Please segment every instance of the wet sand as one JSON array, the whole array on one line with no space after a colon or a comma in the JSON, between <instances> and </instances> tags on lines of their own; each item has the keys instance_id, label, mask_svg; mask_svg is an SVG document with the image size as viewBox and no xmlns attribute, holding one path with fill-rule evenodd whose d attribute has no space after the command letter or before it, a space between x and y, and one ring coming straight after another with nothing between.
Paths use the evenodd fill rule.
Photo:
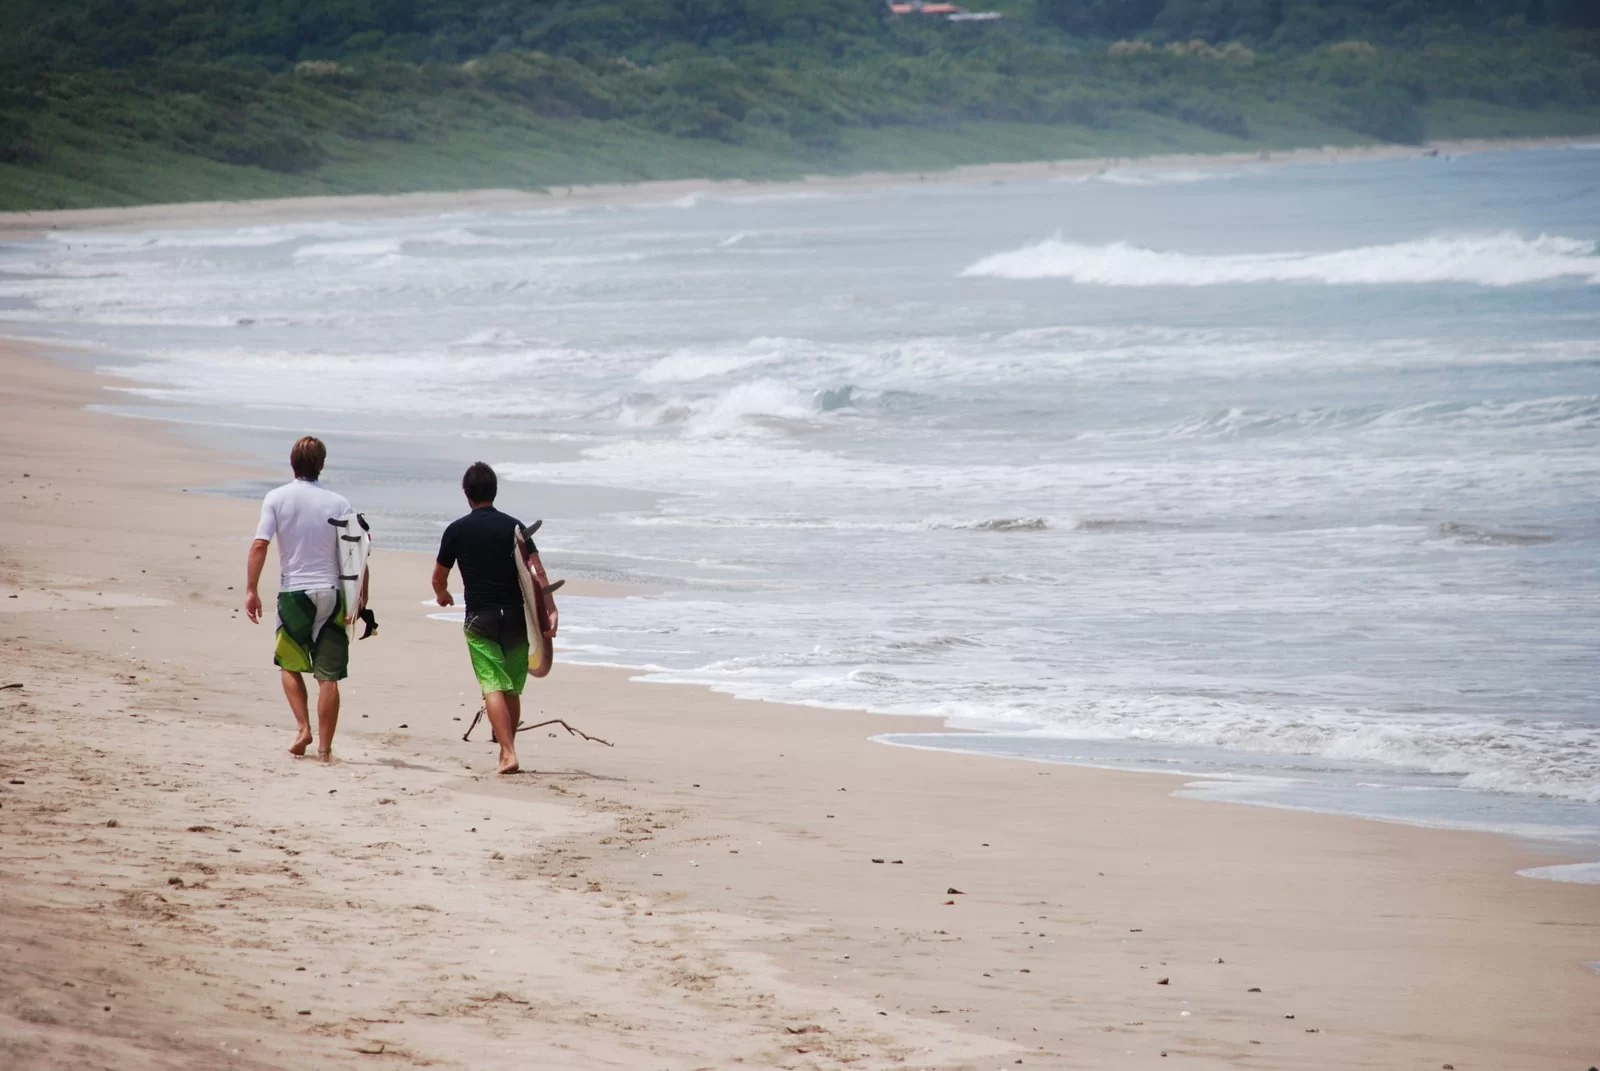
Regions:
<instances>
[{"instance_id":1,"label":"wet sand","mask_svg":"<svg viewBox=\"0 0 1600 1071\"><path fill-rule=\"evenodd\" d=\"M0 732L0 1066L20 1069L441 1067L446 1068L1115 1068L1589 1068L1600 1056L1600 888L1515 878L1515 869L1564 859L1497 837L1171 798L1174 779L884 747L869 736L936 723L742 702L694 688L632 684L624 672L563 665L530 688L525 719L562 716L615 748L540 729L521 740L524 775L497 779L485 726L460 741L478 701L457 630L427 617L428 558L378 548L372 560L380 634L355 644L334 766L287 756L293 728L270 663L271 634L239 610L255 505L185 492L238 476L238 466L180 443L159 424L85 411L105 389L99 378L8 345L0 349L0 687ZM562 623L582 622L582 590L569 590ZM340 444L333 440L327 482L337 487Z\"/></svg>"}]
</instances>

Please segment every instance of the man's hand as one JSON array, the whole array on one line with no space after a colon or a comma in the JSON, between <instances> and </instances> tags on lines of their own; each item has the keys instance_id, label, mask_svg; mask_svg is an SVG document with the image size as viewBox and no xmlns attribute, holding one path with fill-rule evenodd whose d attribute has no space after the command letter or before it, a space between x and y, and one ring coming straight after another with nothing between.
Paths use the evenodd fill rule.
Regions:
<instances>
[{"instance_id":1,"label":"man's hand","mask_svg":"<svg viewBox=\"0 0 1600 1071\"><path fill-rule=\"evenodd\" d=\"M453 605L453 598L448 589L448 585L450 570L436 562L434 566L431 578L431 584L438 605L442 607L448 607Z\"/></svg>"},{"instance_id":2,"label":"man's hand","mask_svg":"<svg viewBox=\"0 0 1600 1071\"><path fill-rule=\"evenodd\" d=\"M246 613L251 623L259 623L262 613L262 606L258 591L259 582L266 560L269 541L257 538L252 542L247 557L247 569L246 584L247 596L245 604Z\"/></svg>"},{"instance_id":3,"label":"man's hand","mask_svg":"<svg viewBox=\"0 0 1600 1071\"><path fill-rule=\"evenodd\" d=\"M547 600L548 608L548 628L546 635L552 638L556 636L558 625L558 613L552 601Z\"/></svg>"}]
</instances>

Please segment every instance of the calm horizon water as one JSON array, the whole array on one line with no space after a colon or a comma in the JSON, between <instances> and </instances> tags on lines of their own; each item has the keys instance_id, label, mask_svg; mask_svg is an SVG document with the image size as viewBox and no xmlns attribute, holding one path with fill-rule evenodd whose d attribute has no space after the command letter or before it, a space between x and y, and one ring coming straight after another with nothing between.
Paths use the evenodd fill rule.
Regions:
<instances>
[{"instance_id":1,"label":"calm horizon water","mask_svg":"<svg viewBox=\"0 0 1600 1071\"><path fill-rule=\"evenodd\" d=\"M1085 179L804 194L701 195L669 203L175 231L68 233L0 248L0 331L79 346L126 382L126 411L176 421L224 451L279 461L289 436L315 430L331 442L330 479L372 516L381 545L429 549L458 507L455 485L467 460L494 463L508 511L547 520L540 543L554 575L623 581L649 594L625 599L563 599L562 661L633 666L644 680L698 683L748 698L941 717L958 733L885 735L885 743L1179 773L1184 794L1553 839L1600 850L1600 146L1462 156L1184 171L1124 168ZM1600 881L1599 866L1546 876Z\"/></svg>"}]
</instances>

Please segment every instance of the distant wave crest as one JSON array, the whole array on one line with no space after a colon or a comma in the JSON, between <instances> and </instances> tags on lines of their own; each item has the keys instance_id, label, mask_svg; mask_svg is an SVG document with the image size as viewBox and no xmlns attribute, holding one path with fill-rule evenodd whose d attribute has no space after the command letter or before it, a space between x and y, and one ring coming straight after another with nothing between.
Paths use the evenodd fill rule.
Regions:
<instances>
[{"instance_id":1,"label":"distant wave crest","mask_svg":"<svg viewBox=\"0 0 1600 1071\"><path fill-rule=\"evenodd\" d=\"M1201 286L1260 283L1318 283L1326 285L1387 285L1455 282L1500 287L1572 278L1600 285L1600 262L1594 241L1543 235L1530 239L1505 233L1479 237L1436 238L1326 252L1206 255L1149 249L1121 242L1090 246L1054 238L983 258L965 269L962 276L1010 279L1063 279L1078 283L1109 286Z\"/></svg>"},{"instance_id":2,"label":"distant wave crest","mask_svg":"<svg viewBox=\"0 0 1600 1071\"><path fill-rule=\"evenodd\" d=\"M1376 405L1315 407L1290 412L1232 407L1196 415L1158 433L1158 437L1174 439L1246 437L1319 430L1346 431L1365 429L1389 430L1428 427L1475 429L1554 429L1565 432L1600 427L1600 395L1571 395L1510 401L1430 401L1397 406Z\"/></svg>"}]
</instances>

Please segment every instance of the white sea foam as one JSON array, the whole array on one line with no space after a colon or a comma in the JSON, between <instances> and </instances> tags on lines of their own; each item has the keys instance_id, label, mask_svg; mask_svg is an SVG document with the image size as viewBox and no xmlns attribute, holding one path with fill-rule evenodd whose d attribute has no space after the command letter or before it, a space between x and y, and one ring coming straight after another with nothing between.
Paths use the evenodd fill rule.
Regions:
<instances>
[{"instance_id":1,"label":"white sea foam","mask_svg":"<svg viewBox=\"0 0 1600 1071\"><path fill-rule=\"evenodd\" d=\"M407 236L406 241L421 244L439 245L460 248L487 247L514 247L544 244L544 239L524 239L487 235L465 228L448 228L440 230L429 230Z\"/></svg>"},{"instance_id":2,"label":"white sea foam","mask_svg":"<svg viewBox=\"0 0 1600 1071\"><path fill-rule=\"evenodd\" d=\"M1516 872L1520 876L1568 883L1600 885L1600 862L1566 864L1527 868ZM1600 964L1595 964L1597 973L1600 973Z\"/></svg>"},{"instance_id":3,"label":"white sea foam","mask_svg":"<svg viewBox=\"0 0 1600 1071\"><path fill-rule=\"evenodd\" d=\"M685 383L704 379L723 377L771 360L771 355L759 352L724 353L720 354L691 351L679 351L656 360L638 373L637 379L644 384Z\"/></svg>"},{"instance_id":4,"label":"white sea foam","mask_svg":"<svg viewBox=\"0 0 1600 1071\"><path fill-rule=\"evenodd\" d=\"M1594 241L1542 235L1528 240L1508 232L1484 237L1437 238L1335 251L1206 255L1148 249L1120 242L1095 246L1052 239L981 259L964 270L963 276L1024 280L1053 279L1107 286L1204 286L1253 283L1317 283L1333 285L1383 285L1457 282L1499 287L1568 279L1600 284L1600 265Z\"/></svg>"},{"instance_id":5,"label":"white sea foam","mask_svg":"<svg viewBox=\"0 0 1600 1071\"><path fill-rule=\"evenodd\" d=\"M1540 726L1517 728L1456 718L1415 719L1384 712L1306 711L1168 697L1085 703L1052 712L1024 712L1002 700L992 706L937 698L946 686L905 672L905 667L949 665L951 646L976 645L965 637L932 636L922 640L868 640L848 647L782 651L673 671L673 681L707 685L739 697L780 702L813 701L829 706L858 707L881 713L944 717L956 728L1015 732L1032 721L1032 737L1071 740L1119 740L1285 756L1299 756L1456 777L1464 789L1600 804L1600 729L1576 727L1556 731ZM798 688L795 673L808 668L806 688Z\"/></svg>"},{"instance_id":6,"label":"white sea foam","mask_svg":"<svg viewBox=\"0 0 1600 1071\"><path fill-rule=\"evenodd\" d=\"M294 253L295 258L341 258L376 257L396 254L401 251L404 239L396 237L375 237L332 242L315 243L300 247Z\"/></svg>"},{"instance_id":7,"label":"white sea foam","mask_svg":"<svg viewBox=\"0 0 1600 1071\"><path fill-rule=\"evenodd\" d=\"M469 348L494 348L519 347L527 345L527 340L510 328L497 327L499 328L484 328L473 332L452 343L452 347Z\"/></svg>"}]
</instances>

